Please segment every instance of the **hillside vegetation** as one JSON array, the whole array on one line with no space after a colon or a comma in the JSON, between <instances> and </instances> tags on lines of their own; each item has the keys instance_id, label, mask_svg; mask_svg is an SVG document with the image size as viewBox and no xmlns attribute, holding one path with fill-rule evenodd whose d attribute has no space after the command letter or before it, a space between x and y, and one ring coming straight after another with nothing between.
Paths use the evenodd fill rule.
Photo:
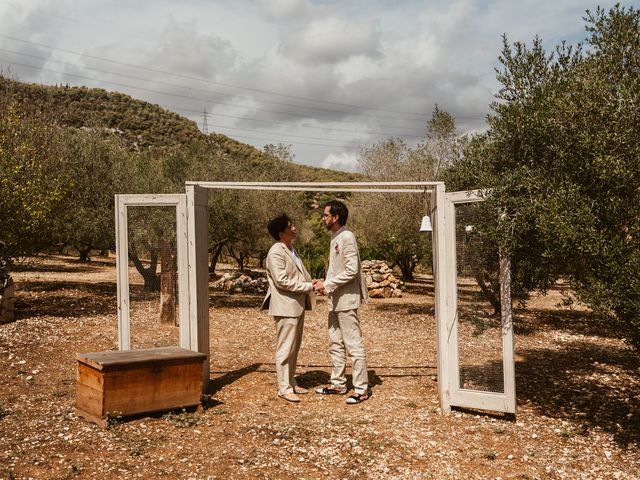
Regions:
<instances>
[{"instance_id":1,"label":"hillside vegetation","mask_svg":"<svg viewBox=\"0 0 640 480\"><path fill-rule=\"evenodd\" d=\"M360 177L355 174L279 161L250 145L240 142L220 133L202 134L196 123L174 112L119 92L110 92L100 88L72 87L67 85L51 86L25 83L0 76L0 90L6 94L5 98L15 104L17 110L29 115L41 116L47 121L64 128L80 128L101 129L121 138L128 147L135 150L168 151L192 142L203 142L214 156L222 155L233 160L233 164L241 163L250 170L255 169L257 173L277 168L286 179L298 181L352 181ZM228 173L233 177L233 168Z\"/></svg>"}]
</instances>

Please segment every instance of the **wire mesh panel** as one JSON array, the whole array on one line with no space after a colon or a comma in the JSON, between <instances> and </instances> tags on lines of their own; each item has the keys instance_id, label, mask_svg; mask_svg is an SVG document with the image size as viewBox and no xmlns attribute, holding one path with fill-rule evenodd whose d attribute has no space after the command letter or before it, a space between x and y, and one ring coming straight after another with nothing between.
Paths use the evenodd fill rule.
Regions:
<instances>
[{"instance_id":1,"label":"wire mesh panel","mask_svg":"<svg viewBox=\"0 0 640 480\"><path fill-rule=\"evenodd\" d=\"M129 206L127 210L128 223L127 234L129 262L128 274L129 282L129 309L131 348L149 348L179 345L178 318L179 296L178 280L176 206Z\"/></svg>"},{"instance_id":2,"label":"wire mesh panel","mask_svg":"<svg viewBox=\"0 0 640 480\"><path fill-rule=\"evenodd\" d=\"M503 335L497 294L498 288L498 255L492 251L480 228L481 203L456 204L455 210L457 312L458 320L458 349L459 385L460 389L499 393L504 393L503 342Z\"/></svg>"}]
</instances>

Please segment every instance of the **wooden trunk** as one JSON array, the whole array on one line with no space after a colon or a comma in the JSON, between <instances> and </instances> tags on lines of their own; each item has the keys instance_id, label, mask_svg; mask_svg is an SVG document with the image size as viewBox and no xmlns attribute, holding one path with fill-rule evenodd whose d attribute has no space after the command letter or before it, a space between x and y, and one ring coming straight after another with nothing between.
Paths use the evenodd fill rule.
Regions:
<instances>
[{"instance_id":1,"label":"wooden trunk","mask_svg":"<svg viewBox=\"0 0 640 480\"><path fill-rule=\"evenodd\" d=\"M15 321L15 316L14 312L16 300L14 290L14 282L10 277L7 284L4 288L0 287L0 324L9 323Z\"/></svg>"},{"instance_id":2,"label":"wooden trunk","mask_svg":"<svg viewBox=\"0 0 640 480\"><path fill-rule=\"evenodd\" d=\"M202 366L205 359L205 354L175 347L162 348L112 351L86 353L77 355L78 363L76 409L76 414L102 426L107 426L107 418L138 414L192 406L200 406L202 383Z\"/></svg>"}]
</instances>

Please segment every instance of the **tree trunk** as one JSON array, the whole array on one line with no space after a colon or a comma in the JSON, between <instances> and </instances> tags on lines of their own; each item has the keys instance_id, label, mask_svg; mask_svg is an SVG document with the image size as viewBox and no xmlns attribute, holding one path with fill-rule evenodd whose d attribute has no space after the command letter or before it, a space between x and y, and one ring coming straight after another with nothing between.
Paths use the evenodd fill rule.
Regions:
<instances>
[{"instance_id":1,"label":"tree trunk","mask_svg":"<svg viewBox=\"0 0 640 480\"><path fill-rule=\"evenodd\" d=\"M496 290L487 274L483 275L483 273L479 271L474 271L474 277L486 299L489 301L494 310L494 315L500 315L501 311L501 304L499 296L496 292ZM499 284L498 286L498 293L499 291Z\"/></svg>"},{"instance_id":2,"label":"tree trunk","mask_svg":"<svg viewBox=\"0 0 640 480\"><path fill-rule=\"evenodd\" d=\"M268 252L261 251L259 255L258 262L260 268L265 268L265 262L267 255Z\"/></svg>"},{"instance_id":3,"label":"tree trunk","mask_svg":"<svg viewBox=\"0 0 640 480\"><path fill-rule=\"evenodd\" d=\"M232 247L231 246L227 246L228 251L230 255L236 262L238 266L239 271L244 271L244 266L246 258L245 256L245 252L241 250L241 251L236 254Z\"/></svg>"},{"instance_id":4,"label":"tree trunk","mask_svg":"<svg viewBox=\"0 0 640 480\"><path fill-rule=\"evenodd\" d=\"M160 322L174 325L178 325L178 319L176 313L176 281L177 277L176 260L176 253L170 241L160 239L160 303L161 307L160 318Z\"/></svg>"},{"instance_id":5,"label":"tree trunk","mask_svg":"<svg viewBox=\"0 0 640 480\"><path fill-rule=\"evenodd\" d=\"M402 273L402 279L405 281L411 281L415 279L413 274L415 269L418 263L412 259L398 259L396 262Z\"/></svg>"},{"instance_id":6,"label":"tree trunk","mask_svg":"<svg viewBox=\"0 0 640 480\"><path fill-rule=\"evenodd\" d=\"M212 251L211 260L209 267L209 276L215 276L215 269L219 260L222 250L226 244L222 242L217 244L216 244Z\"/></svg>"},{"instance_id":7,"label":"tree trunk","mask_svg":"<svg viewBox=\"0 0 640 480\"><path fill-rule=\"evenodd\" d=\"M240 253L236 258L237 265L240 272L244 271L245 257L244 253Z\"/></svg>"},{"instance_id":8,"label":"tree trunk","mask_svg":"<svg viewBox=\"0 0 640 480\"><path fill-rule=\"evenodd\" d=\"M151 250L150 267L145 268L139 257L133 244L129 248L129 257L140 274L143 278L144 284L143 290L148 291L160 291L160 279L156 272L158 257L158 251L154 249Z\"/></svg>"},{"instance_id":9,"label":"tree trunk","mask_svg":"<svg viewBox=\"0 0 640 480\"><path fill-rule=\"evenodd\" d=\"M0 324L9 323L15 321L15 303L16 301L14 289L14 283L12 278L9 275L4 282L0 281Z\"/></svg>"},{"instance_id":10,"label":"tree trunk","mask_svg":"<svg viewBox=\"0 0 640 480\"><path fill-rule=\"evenodd\" d=\"M86 247L88 248L79 248L79 260L82 262L89 262L90 260L89 254L91 249L91 247Z\"/></svg>"}]
</instances>

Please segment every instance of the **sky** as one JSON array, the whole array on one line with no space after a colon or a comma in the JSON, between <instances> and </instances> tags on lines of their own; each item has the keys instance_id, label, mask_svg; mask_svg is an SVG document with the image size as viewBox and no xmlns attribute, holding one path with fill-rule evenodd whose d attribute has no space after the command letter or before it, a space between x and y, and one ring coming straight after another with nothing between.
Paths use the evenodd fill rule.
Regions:
<instances>
[{"instance_id":1,"label":"sky","mask_svg":"<svg viewBox=\"0 0 640 480\"><path fill-rule=\"evenodd\" d=\"M454 116L459 134L483 131L497 85L495 75L504 33L511 43L518 41L529 44L537 34L549 51L563 40L573 44L586 39L584 11L614 6L615 1L561 0L203 0L0 0L0 71L22 81L51 85L58 84L81 85L118 91L158 105L193 120L209 133L218 132L261 149L267 144L289 144L296 163L355 172L360 149L396 136L412 146L424 139L426 125L436 105ZM621 1L621 5L638 7L638 1Z\"/></svg>"}]
</instances>

